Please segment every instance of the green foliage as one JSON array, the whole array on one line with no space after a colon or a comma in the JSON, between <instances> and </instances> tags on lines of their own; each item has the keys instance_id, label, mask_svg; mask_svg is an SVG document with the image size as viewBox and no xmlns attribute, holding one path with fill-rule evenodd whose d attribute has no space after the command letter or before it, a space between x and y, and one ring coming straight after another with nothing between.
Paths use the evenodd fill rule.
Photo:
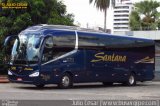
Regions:
<instances>
[{"instance_id":1,"label":"green foliage","mask_svg":"<svg viewBox=\"0 0 160 106\"><path fill-rule=\"evenodd\" d=\"M132 11L131 15L130 16L130 22L131 30L137 30L141 29L141 22L140 17L136 11Z\"/></svg>"},{"instance_id":2,"label":"green foliage","mask_svg":"<svg viewBox=\"0 0 160 106\"><path fill-rule=\"evenodd\" d=\"M135 11L132 12L130 16L130 25L132 30L157 30L155 29L160 28L158 24L160 22L159 20L160 14L157 10L158 7L160 7L160 3L156 1L152 0L146 0L135 4Z\"/></svg>"},{"instance_id":3,"label":"green foliage","mask_svg":"<svg viewBox=\"0 0 160 106\"><path fill-rule=\"evenodd\" d=\"M73 25L73 20L74 22L73 15L71 14L67 14L66 11L66 7L61 1L55 0L20 0L22 1L16 0L3 0L5 1L13 3L26 2L28 3L28 5L27 9L3 9L1 13L0 11L0 35L6 36L10 34L13 35L17 34L22 30L29 26L33 25L42 24L56 24L69 25Z\"/></svg>"},{"instance_id":4,"label":"green foliage","mask_svg":"<svg viewBox=\"0 0 160 106\"><path fill-rule=\"evenodd\" d=\"M89 4L90 3L94 2L94 5L99 9L102 11L105 11L108 7L109 9L110 1L112 0L89 0ZM113 0L113 1L114 1L115 0Z\"/></svg>"},{"instance_id":5,"label":"green foliage","mask_svg":"<svg viewBox=\"0 0 160 106\"><path fill-rule=\"evenodd\" d=\"M54 24L69 25L73 25L73 20L74 22L73 15L71 14L67 14L66 10L66 6L61 1L57 0L3 0L3 3L18 3L23 2L28 3L27 9L2 9L2 11L0 13L0 48L2 48L2 43L5 37L9 35L16 35L21 31L29 26L40 24ZM3 53L0 53L0 59L2 55L1 54Z\"/></svg>"}]
</instances>

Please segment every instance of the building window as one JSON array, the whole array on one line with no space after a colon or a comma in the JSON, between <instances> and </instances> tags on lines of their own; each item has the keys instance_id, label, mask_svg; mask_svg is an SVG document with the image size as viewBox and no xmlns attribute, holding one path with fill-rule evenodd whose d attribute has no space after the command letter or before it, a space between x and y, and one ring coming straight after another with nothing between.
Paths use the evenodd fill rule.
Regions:
<instances>
[{"instance_id":1,"label":"building window","mask_svg":"<svg viewBox=\"0 0 160 106\"><path fill-rule=\"evenodd\" d=\"M129 21L129 19L114 19L114 21Z\"/></svg>"},{"instance_id":2,"label":"building window","mask_svg":"<svg viewBox=\"0 0 160 106\"><path fill-rule=\"evenodd\" d=\"M128 29L128 27L114 27L114 29Z\"/></svg>"},{"instance_id":3,"label":"building window","mask_svg":"<svg viewBox=\"0 0 160 106\"><path fill-rule=\"evenodd\" d=\"M116 7L114 8L116 9L129 9L129 6L118 6Z\"/></svg>"},{"instance_id":4,"label":"building window","mask_svg":"<svg viewBox=\"0 0 160 106\"><path fill-rule=\"evenodd\" d=\"M127 11L113 11L116 13L129 13L129 11L125 10Z\"/></svg>"},{"instance_id":5,"label":"building window","mask_svg":"<svg viewBox=\"0 0 160 106\"><path fill-rule=\"evenodd\" d=\"M129 17L129 15L114 15L114 17Z\"/></svg>"},{"instance_id":6,"label":"building window","mask_svg":"<svg viewBox=\"0 0 160 106\"><path fill-rule=\"evenodd\" d=\"M127 23L114 23L114 25L130 25Z\"/></svg>"}]
</instances>

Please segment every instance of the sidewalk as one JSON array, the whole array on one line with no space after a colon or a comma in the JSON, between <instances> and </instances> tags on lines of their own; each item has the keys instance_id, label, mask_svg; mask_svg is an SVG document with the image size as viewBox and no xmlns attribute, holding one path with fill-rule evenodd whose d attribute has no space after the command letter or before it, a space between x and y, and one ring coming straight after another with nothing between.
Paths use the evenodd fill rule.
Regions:
<instances>
[{"instance_id":1,"label":"sidewalk","mask_svg":"<svg viewBox=\"0 0 160 106\"><path fill-rule=\"evenodd\" d=\"M0 83L8 83L9 81L7 76L5 75L0 75Z\"/></svg>"}]
</instances>

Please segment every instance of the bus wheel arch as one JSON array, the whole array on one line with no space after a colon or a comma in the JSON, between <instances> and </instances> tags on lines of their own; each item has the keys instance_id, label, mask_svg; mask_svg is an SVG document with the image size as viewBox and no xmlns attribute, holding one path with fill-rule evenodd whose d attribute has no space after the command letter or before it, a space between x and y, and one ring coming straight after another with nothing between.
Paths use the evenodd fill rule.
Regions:
<instances>
[{"instance_id":1,"label":"bus wheel arch","mask_svg":"<svg viewBox=\"0 0 160 106\"><path fill-rule=\"evenodd\" d=\"M64 89L71 88L73 85L73 76L71 72L67 72L63 73L63 74L60 79L60 82L58 83L58 87Z\"/></svg>"}]
</instances>

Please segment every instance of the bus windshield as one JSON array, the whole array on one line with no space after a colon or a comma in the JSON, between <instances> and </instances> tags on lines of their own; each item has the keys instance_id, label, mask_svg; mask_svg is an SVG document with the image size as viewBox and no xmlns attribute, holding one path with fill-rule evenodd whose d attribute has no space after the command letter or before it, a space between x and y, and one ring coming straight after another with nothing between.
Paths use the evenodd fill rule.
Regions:
<instances>
[{"instance_id":1,"label":"bus windshield","mask_svg":"<svg viewBox=\"0 0 160 106\"><path fill-rule=\"evenodd\" d=\"M29 33L25 34L20 34L18 38L18 39L15 40L12 50L11 57L11 62L9 63L14 64L26 64L24 65L34 64L38 63L39 57L38 58L39 48L41 46L36 47L36 45L40 45L41 39L40 34L34 33Z\"/></svg>"}]
</instances>

